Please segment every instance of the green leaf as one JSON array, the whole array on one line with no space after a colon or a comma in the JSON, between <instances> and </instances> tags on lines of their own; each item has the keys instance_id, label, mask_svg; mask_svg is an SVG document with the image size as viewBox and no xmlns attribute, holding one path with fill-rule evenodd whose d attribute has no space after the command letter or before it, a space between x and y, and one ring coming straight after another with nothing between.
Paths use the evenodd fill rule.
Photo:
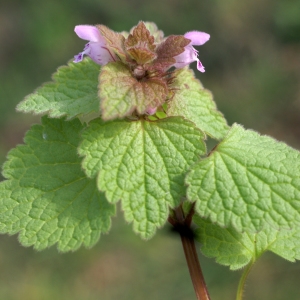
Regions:
<instances>
[{"instance_id":1,"label":"green leaf","mask_svg":"<svg viewBox=\"0 0 300 300\"><path fill-rule=\"evenodd\" d=\"M193 70L186 68L175 71L173 84L171 86L174 92L174 97L170 100L168 110L167 109L168 116L182 116L195 123L197 127L213 138L220 139L224 138L229 129L226 120L220 111L218 111L210 91L204 89L200 81L195 78Z\"/></svg>"},{"instance_id":2,"label":"green leaf","mask_svg":"<svg viewBox=\"0 0 300 300\"><path fill-rule=\"evenodd\" d=\"M284 144L266 136L261 136L256 132L244 129L238 125L234 125L224 140L211 152L209 156L195 165L187 177L186 182L189 186L187 190L187 196L190 201L196 201L195 209L201 216L209 218L221 226L232 226L239 231L255 232L264 228L275 229L289 229L300 225L300 153Z\"/></svg>"},{"instance_id":3,"label":"green leaf","mask_svg":"<svg viewBox=\"0 0 300 300\"><path fill-rule=\"evenodd\" d=\"M68 119L78 116L99 112L100 106L100 100L97 94L98 78L100 70L100 66L94 63L91 59L87 58L79 63L69 63L68 66L61 66L53 76L53 82L47 83L39 88L32 94L28 95L22 102L18 104L17 109L19 111L27 113L42 114L46 113L53 118L58 118L64 116Z\"/></svg>"},{"instance_id":4,"label":"green leaf","mask_svg":"<svg viewBox=\"0 0 300 300\"><path fill-rule=\"evenodd\" d=\"M100 90L99 95L101 99L102 118L105 120L109 120L117 118L123 118L130 115L135 109L140 114L144 114L149 107L153 108L162 104L166 99L168 91L166 84L164 81L157 78L149 79L146 81L137 81L132 75L128 67L120 62L111 62L103 67L99 78L100 82L99 86Z\"/></svg>"},{"instance_id":5,"label":"green leaf","mask_svg":"<svg viewBox=\"0 0 300 300\"><path fill-rule=\"evenodd\" d=\"M0 228L2 233L8 233L12 234L20 232L19 240L25 246L33 245L37 249L43 249L57 243L60 251L76 250L82 243L88 248L98 241L101 232L107 232L110 227L110 218L115 212L115 207L107 202L103 194L98 191L95 180L88 179L81 169L81 160L78 156L77 149L79 138L79 133L83 128L78 119L68 122L58 119L50 119L43 117L43 125L34 125L27 133L25 139L25 145L21 145L9 152L8 159L3 168L3 174L8 180L1 182L0 187Z\"/></svg>"},{"instance_id":6,"label":"green leaf","mask_svg":"<svg viewBox=\"0 0 300 300\"><path fill-rule=\"evenodd\" d=\"M293 262L297 259L300 260L300 229L299 227L292 230L283 230L277 231L270 229L265 229L257 233L240 233L231 227L227 228L222 228L217 225L212 223L208 220L204 220L198 216L194 216L193 221L200 227L195 231L197 239L201 244L201 251L205 256L215 258L218 263L224 265L229 266L231 270L239 269L245 266L250 262L254 263L265 251L271 251L288 260Z\"/></svg>"},{"instance_id":7,"label":"green leaf","mask_svg":"<svg viewBox=\"0 0 300 300\"><path fill-rule=\"evenodd\" d=\"M124 120L117 120L109 122L98 120L91 122L89 127L82 133L83 141L79 148L79 153L85 157L83 161L83 168L89 177L97 176L98 189L105 191L108 202L115 203L121 199L126 220L133 223L134 231L138 233L144 238L150 238L155 232L157 227L162 226L167 220L169 209L178 205L185 194L184 177L190 166L197 160L199 156L205 153L204 135L190 122L179 117L161 119L156 122L148 122L143 120L132 122Z\"/></svg>"}]
</instances>

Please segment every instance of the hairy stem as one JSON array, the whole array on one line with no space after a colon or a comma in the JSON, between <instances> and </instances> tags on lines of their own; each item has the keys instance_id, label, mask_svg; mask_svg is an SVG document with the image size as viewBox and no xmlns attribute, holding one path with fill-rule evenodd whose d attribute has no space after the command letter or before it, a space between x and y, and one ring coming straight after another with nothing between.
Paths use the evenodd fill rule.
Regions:
<instances>
[{"instance_id":1,"label":"hairy stem","mask_svg":"<svg viewBox=\"0 0 300 300\"><path fill-rule=\"evenodd\" d=\"M252 260L245 268L240 279L237 291L236 300L242 300L243 296L244 288L246 280L251 269L253 265L253 264Z\"/></svg>"},{"instance_id":2,"label":"hairy stem","mask_svg":"<svg viewBox=\"0 0 300 300\"><path fill-rule=\"evenodd\" d=\"M194 213L193 205L187 215L185 216L181 205L173 211L174 215L169 217L169 222L173 225L175 230L180 234L181 240L190 274L196 295L198 300L210 300L210 298L204 278L199 261L196 249L193 231L192 231L191 227L192 217Z\"/></svg>"}]
</instances>

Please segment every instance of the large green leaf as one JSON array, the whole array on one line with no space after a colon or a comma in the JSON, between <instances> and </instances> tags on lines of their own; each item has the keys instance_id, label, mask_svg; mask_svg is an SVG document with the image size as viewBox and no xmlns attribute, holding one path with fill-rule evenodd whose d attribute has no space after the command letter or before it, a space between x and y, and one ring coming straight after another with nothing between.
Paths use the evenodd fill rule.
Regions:
<instances>
[{"instance_id":1,"label":"large green leaf","mask_svg":"<svg viewBox=\"0 0 300 300\"><path fill-rule=\"evenodd\" d=\"M144 238L150 238L155 232L156 228L162 226L166 221L170 207L174 207L180 203L181 197L185 195L184 177L190 166L197 160L200 155L205 153L204 135L190 122L179 117L165 119L155 122L118 120L107 122L96 120L90 123L89 127L83 132L83 141L79 148L79 153L85 157L83 161L83 168L89 177L98 176L97 182L100 190L105 191L108 201L115 203L121 199L126 220L133 223L134 231L138 233Z\"/></svg>"},{"instance_id":2,"label":"large green leaf","mask_svg":"<svg viewBox=\"0 0 300 300\"><path fill-rule=\"evenodd\" d=\"M204 255L215 258L218 263L229 266L233 270L239 269L250 263L254 263L265 251L271 251L288 260L293 262L297 259L300 260L300 228L298 227L291 230L281 230L277 231L270 229L265 229L257 233L240 233L231 227L227 228L223 228L199 217L195 216L193 220L199 227L196 231L196 236L201 245L201 250Z\"/></svg>"},{"instance_id":3,"label":"large green leaf","mask_svg":"<svg viewBox=\"0 0 300 300\"><path fill-rule=\"evenodd\" d=\"M210 91L204 89L200 81L195 78L193 70L187 68L183 68L174 72L174 80L171 86L174 92L174 96L169 103L167 112L168 116L182 116L189 120L194 122L197 126L199 128L212 138L221 139L225 136L229 129L226 120L220 111L218 111Z\"/></svg>"},{"instance_id":4,"label":"large green leaf","mask_svg":"<svg viewBox=\"0 0 300 300\"><path fill-rule=\"evenodd\" d=\"M189 186L187 192L188 199L196 202L195 210L202 216L207 217L222 226L232 226L239 231L255 232L264 228L277 229L289 229L300 225L300 153L284 144L266 136L261 136L256 132L244 129L238 125L234 125L224 140L211 152L209 156L195 165L187 177L186 182Z\"/></svg>"},{"instance_id":5,"label":"large green leaf","mask_svg":"<svg viewBox=\"0 0 300 300\"><path fill-rule=\"evenodd\" d=\"M89 247L97 242L101 232L107 232L110 227L110 218L115 212L115 207L107 202L103 194L98 191L95 180L87 178L81 168L81 160L76 152L79 140L79 133L83 128L78 120L67 122L63 120L43 118L43 125L34 125L27 133L25 139L25 145L21 145L11 151L3 169L3 174L8 180L1 182L0 187L0 226L1 232L14 234L20 231L20 242L26 246L33 245L37 249L42 249L58 242L58 249L62 251L76 250L81 244Z\"/></svg>"},{"instance_id":6,"label":"large green leaf","mask_svg":"<svg viewBox=\"0 0 300 300\"><path fill-rule=\"evenodd\" d=\"M98 78L100 71L100 66L95 63L90 59L88 57L79 63L70 63L66 66L60 67L53 76L53 82L48 83L37 89L34 93L29 95L17 106L17 110L28 113L41 114L47 113L50 117L57 118L65 115L68 120L76 116L84 116L93 113L98 113L100 109L100 100L97 94Z\"/></svg>"}]
</instances>

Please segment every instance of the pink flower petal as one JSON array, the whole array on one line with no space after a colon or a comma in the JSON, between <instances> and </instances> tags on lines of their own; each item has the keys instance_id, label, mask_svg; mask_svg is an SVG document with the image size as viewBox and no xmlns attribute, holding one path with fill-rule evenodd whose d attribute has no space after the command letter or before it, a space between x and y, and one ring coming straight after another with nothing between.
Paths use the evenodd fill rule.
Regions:
<instances>
[{"instance_id":1,"label":"pink flower petal","mask_svg":"<svg viewBox=\"0 0 300 300\"><path fill-rule=\"evenodd\" d=\"M80 53L79 54L74 56L74 58L73 62L77 63L82 61L83 59L83 53L82 52Z\"/></svg>"},{"instance_id":2,"label":"pink flower petal","mask_svg":"<svg viewBox=\"0 0 300 300\"><path fill-rule=\"evenodd\" d=\"M152 108L153 107L148 107L146 111L146 114L150 115L154 115L156 113L157 109L156 107Z\"/></svg>"},{"instance_id":3,"label":"pink flower petal","mask_svg":"<svg viewBox=\"0 0 300 300\"><path fill-rule=\"evenodd\" d=\"M203 72L201 73L205 72L205 69L200 60L198 58L197 63L197 67L198 71Z\"/></svg>"},{"instance_id":4,"label":"pink flower petal","mask_svg":"<svg viewBox=\"0 0 300 300\"><path fill-rule=\"evenodd\" d=\"M184 37L191 40L191 45L195 45L197 46L202 45L207 42L210 38L210 35L204 32L195 31L191 31L184 34Z\"/></svg>"},{"instance_id":5,"label":"pink flower petal","mask_svg":"<svg viewBox=\"0 0 300 300\"><path fill-rule=\"evenodd\" d=\"M182 68L191 63L197 60L197 51L190 45L189 45L185 47L185 51L182 53L174 57L176 60L176 64L175 62L174 67L178 68Z\"/></svg>"},{"instance_id":6,"label":"pink flower petal","mask_svg":"<svg viewBox=\"0 0 300 300\"><path fill-rule=\"evenodd\" d=\"M98 64L103 65L107 64L108 62L115 61L115 56L101 43L96 43L90 42L89 45L89 52L87 55Z\"/></svg>"},{"instance_id":7,"label":"pink flower petal","mask_svg":"<svg viewBox=\"0 0 300 300\"><path fill-rule=\"evenodd\" d=\"M76 25L74 30L77 35L82 39L87 40L93 42L100 42L105 43L105 41L98 29L94 26L88 25L78 25L77 27Z\"/></svg>"},{"instance_id":8,"label":"pink flower petal","mask_svg":"<svg viewBox=\"0 0 300 300\"><path fill-rule=\"evenodd\" d=\"M106 42L104 38L101 34L99 30L94 26L88 25L77 25L74 30L79 37L85 40L89 40L89 43L86 44L83 52L81 52L77 55L74 56L74 62L76 63L82 61L85 54L89 57L98 64L103 65L107 64L109 62L114 61L117 59L115 54L108 49Z\"/></svg>"}]
</instances>

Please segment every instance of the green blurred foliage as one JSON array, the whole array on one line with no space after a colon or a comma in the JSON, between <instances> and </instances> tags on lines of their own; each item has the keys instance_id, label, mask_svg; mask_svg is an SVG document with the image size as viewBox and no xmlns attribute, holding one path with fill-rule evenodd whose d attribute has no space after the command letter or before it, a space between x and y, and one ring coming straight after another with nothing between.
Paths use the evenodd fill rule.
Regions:
<instances>
[{"instance_id":1,"label":"green blurred foliage","mask_svg":"<svg viewBox=\"0 0 300 300\"><path fill-rule=\"evenodd\" d=\"M116 31L128 30L140 20L155 22L167 34L183 34L191 29L211 33L211 40L199 49L199 56L206 69L204 74L196 74L205 86L212 91L218 106L230 123L237 122L300 148L300 0L210 0L154 0L150 1L134 0L56 0L48 1L26 0L1 1L0 10L0 157L2 162L7 151L22 141L25 132L33 122L39 122L39 117L16 113L14 108L24 97L50 78L57 67L64 64L84 48L85 41L78 39L73 30L76 24L104 24ZM80 300L105 299L195 299L194 294L178 237L172 236L167 228L158 232L157 236L145 243L132 233L131 226L122 222L122 213L114 219L111 234L102 237L98 244L90 250L81 249L74 253L59 254L54 247L39 253L30 248L24 248L19 245L16 237L0 236L0 299L11 300L29 300L71 299ZM270 254L262 257L250 275L245 299L299 300L300 263L291 264ZM240 272L230 272L227 268L216 265L213 261L200 256L212 299L233 299Z\"/></svg>"}]
</instances>

